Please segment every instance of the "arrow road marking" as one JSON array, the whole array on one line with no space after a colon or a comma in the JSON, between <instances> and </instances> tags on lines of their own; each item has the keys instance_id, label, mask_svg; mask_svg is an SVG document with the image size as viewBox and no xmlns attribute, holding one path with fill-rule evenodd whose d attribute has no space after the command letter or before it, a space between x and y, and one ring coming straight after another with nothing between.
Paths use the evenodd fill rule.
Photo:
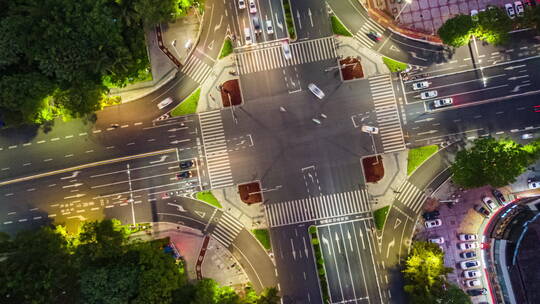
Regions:
<instances>
[{"instance_id":1,"label":"arrow road marking","mask_svg":"<svg viewBox=\"0 0 540 304\"><path fill-rule=\"evenodd\" d=\"M72 175L64 177L61 178L61 180L73 178L77 177L80 172L81 171L74 171L72 174Z\"/></svg>"},{"instance_id":2,"label":"arrow road marking","mask_svg":"<svg viewBox=\"0 0 540 304\"><path fill-rule=\"evenodd\" d=\"M206 213L201 211L193 211L202 218L204 218Z\"/></svg>"},{"instance_id":3,"label":"arrow road marking","mask_svg":"<svg viewBox=\"0 0 540 304\"><path fill-rule=\"evenodd\" d=\"M66 185L68 186L64 186L61 188L66 188L77 187L83 185L83 183L75 183L77 184Z\"/></svg>"},{"instance_id":4,"label":"arrow road marking","mask_svg":"<svg viewBox=\"0 0 540 304\"><path fill-rule=\"evenodd\" d=\"M323 244L325 244L328 248L329 255L332 256L332 252L331 252L329 244L327 239L323 236L322 237Z\"/></svg>"},{"instance_id":5,"label":"arrow road marking","mask_svg":"<svg viewBox=\"0 0 540 304\"><path fill-rule=\"evenodd\" d=\"M359 232L360 238L362 242L362 245L364 251L366 248L364 239L363 234L361 228L359 228Z\"/></svg>"},{"instance_id":6,"label":"arrow road marking","mask_svg":"<svg viewBox=\"0 0 540 304\"><path fill-rule=\"evenodd\" d=\"M336 244L338 248L338 251L341 255L341 251L339 242L339 238L337 233L336 231L335 236Z\"/></svg>"},{"instance_id":7,"label":"arrow road marking","mask_svg":"<svg viewBox=\"0 0 540 304\"><path fill-rule=\"evenodd\" d=\"M310 22L312 27L314 26L313 22L312 15L310 8L308 8L308 15L310 19Z\"/></svg>"},{"instance_id":8,"label":"arrow road marking","mask_svg":"<svg viewBox=\"0 0 540 304\"><path fill-rule=\"evenodd\" d=\"M393 238L391 242L390 241L387 248L387 252L386 257L388 259L391 248L395 245L395 238Z\"/></svg>"},{"instance_id":9,"label":"arrow road marking","mask_svg":"<svg viewBox=\"0 0 540 304\"><path fill-rule=\"evenodd\" d=\"M282 31L284 30L283 25L280 21L278 17L278 15L279 14L275 13L275 17L277 24L277 25Z\"/></svg>"},{"instance_id":10,"label":"arrow road marking","mask_svg":"<svg viewBox=\"0 0 540 304\"><path fill-rule=\"evenodd\" d=\"M302 30L302 24L301 23L299 11L297 9L297 17L300 30L301 28Z\"/></svg>"},{"instance_id":11,"label":"arrow road marking","mask_svg":"<svg viewBox=\"0 0 540 304\"><path fill-rule=\"evenodd\" d=\"M438 132L437 130L431 130L429 131L417 133L417 135L421 135L430 134Z\"/></svg>"},{"instance_id":12,"label":"arrow road marking","mask_svg":"<svg viewBox=\"0 0 540 304\"><path fill-rule=\"evenodd\" d=\"M527 78L530 76L528 75L523 75L521 76L516 76L508 78L508 80L515 80L523 78Z\"/></svg>"},{"instance_id":13,"label":"arrow road marking","mask_svg":"<svg viewBox=\"0 0 540 304\"><path fill-rule=\"evenodd\" d=\"M398 218L396 218L396 220L394 224L394 229L395 231L400 224L401 224L401 220Z\"/></svg>"},{"instance_id":14,"label":"arrow road marking","mask_svg":"<svg viewBox=\"0 0 540 304\"><path fill-rule=\"evenodd\" d=\"M353 251L354 251L353 248L351 239L351 235L349 230L347 230L347 235L349 242L350 246L350 250Z\"/></svg>"},{"instance_id":15,"label":"arrow road marking","mask_svg":"<svg viewBox=\"0 0 540 304\"><path fill-rule=\"evenodd\" d=\"M422 119L414 121L414 123L427 122L434 120L436 118L424 118L426 119Z\"/></svg>"},{"instance_id":16,"label":"arrow road marking","mask_svg":"<svg viewBox=\"0 0 540 304\"><path fill-rule=\"evenodd\" d=\"M151 161L150 164L152 164L162 162L168 157L168 155L165 155L161 156L159 160L155 161Z\"/></svg>"},{"instance_id":17,"label":"arrow road marking","mask_svg":"<svg viewBox=\"0 0 540 304\"><path fill-rule=\"evenodd\" d=\"M183 206L176 204L169 203L167 204L173 206L177 207L178 211L182 212L186 212L186 211L183 207Z\"/></svg>"},{"instance_id":18,"label":"arrow road marking","mask_svg":"<svg viewBox=\"0 0 540 304\"><path fill-rule=\"evenodd\" d=\"M425 61L427 61L427 59L421 57L417 57L419 56L414 52L411 51L409 52L413 58L419 59Z\"/></svg>"},{"instance_id":19,"label":"arrow road marking","mask_svg":"<svg viewBox=\"0 0 540 304\"><path fill-rule=\"evenodd\" d=\"M511 66L503 69L506 70L512 70L518 68L524 67L526 66L524 63L523 65Z\"/></svg>"}]
</instances>

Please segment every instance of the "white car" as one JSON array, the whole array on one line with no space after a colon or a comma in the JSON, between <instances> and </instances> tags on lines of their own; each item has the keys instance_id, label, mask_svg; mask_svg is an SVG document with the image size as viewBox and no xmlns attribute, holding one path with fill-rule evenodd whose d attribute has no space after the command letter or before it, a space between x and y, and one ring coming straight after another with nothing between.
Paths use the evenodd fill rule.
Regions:
<instances>
[{"instance_id":1,"label":"white car","mask_svg":"<svg viewBox=\"0 0 540 304\"><path fill-rule=\"evenodd\" d=\"M415 90L419 90L423 89L428 88L430 84L429 83L428 81L423 81L421 82L413 83L412 87L414 91Z\"/></svg>"},{"instance_id":2,"label":"white car","mask_svg":"<svg viewBox=\"0 0 540 304\"><path fill-rule=\"evenodd\" d=\"M463 285L469 288L474 287L476 287L481 286L481 282L479 280L475 279L471 280L467 280L463 281Z\"/></svg>"},{"instance_id":3,"label":"white car","mask_svg":"<svg viewBox=\"0 0 540 304\"><path fill-rule=\"evenodd\" d=\"M523 5L521 1L515 1L514 4L515 9L517 16L522 17L524 14L524 9Z\"/></svg>"},{"instance_id":4,"label":"white car","mask_svg":"<svg viewBox=\"0 0 540 304\"><path fill-rule=\"evenodd\" d=\"M429 91L425 91L420 94L420 98L422 99L426 99L433 98L438 96L438 92L436 90L433 90Z\"/></svg>"},{"instance_id":5,"label":"white car","mask_svg":"<svg viewBox=\"0 0 540 304\"><path fill-rule=\"evenodd\" d=\"M477 260L470 260L468 261L464 261L460 263L460 264L461 269L465 269L463 270L474 268L478 268L480 266L480 262Z\"/></svg>"},{"instance_id":6,"label":"white car","mask_svg":"<svg viewBox=\"0 0 540 304\"><path fill-rule=\"evenodd\" d=\"M540 182L538 181L532 181L528 183L529 190L530 189L536 189L540 188Z\"/></svg>"},{"instance_id":7,"label":"white car","mask_svg":"<svg viewBox=\"0 0 540 304\"><path fill-rule=\"evenodd\" d=\"M251 14L255 14L257 11L256 5L255 4L255 0L249 0L249 10Z\"/></svg>"},{"instance_id":8,"label":"white car","mask_svg":"<svg viewBox=\"0 0 540 304\"><path fill-rule=\"evenodd\" d=\"M377 127L370 126L366 125L363 125L361 129L363 132L371 134L378 134L379 130Z\"/></svg>"},{"instance_id":9,"label":"white car","mask_svg":"<svg viewBox=\"0 0 540 304\"><path fill-rule=\"evenodd\" d=\"M425 222L425 227L429 229L430 228L438 227L442 225L442 221L439 219L433 219L435 220L430 220Z\"/></svg>"},{"instance_id":10,"label":"white car","mask_svg":"<svg viewBox=\"0 0 540 304\"><path fill-rule=\"evenodd\" d=\"M244 9L246 7L245 2L245 0L238 0L239 9Z\"/></svg>"},{"instance_id":11,"label":"white car","mask_svg":"<svg viewBox=\"0 0 540 304\"><path fill-rule=\"evenodd\" d=\"M473 234L459 234L459 239L462 241L473 241L477 240L477 235Z\"/></svg>"},{"instance_id":12,"label":"white car","mask_svg":"<svg viewBox=\"0 0 540 304\"><path fill-rule=\"evenodd\" d=\"M266 30L268 35L273 34L274 32L272 24L272 21L270 20L266 20Z\"/></svg>"},{"instance_id":13,"label":"white car","mask_svg":"<svg viewBox=\"0 0 540 304\"><path fill-rule=\"evenodd\" d=\"M314 95L320 99L323 99L325 96L324 92L315 85L316 84L311 83L309 85L308 83L308 88Z\"/></svg>"},{"instance_id":14,"label":"white car","mask_svg":"<svg viewBox=\"0 0 540 304\"><path fill-rule=\"evenodd\" d=\"M431 238L427 241L438 244L443 244L445 240L444 241L444 237L434 237L436 238Z\"/></svg>"},{"instance_id":15,"label":"white car","mask_svg":"<svg viewBox=\"0 0 540 304\"><path fill-rule=\"evenodd\" d=\"M246 45L250 45L254 42L253 41L250 28L248 27L246 28L244 28L245 39Z\"/></svg>"},{"instance_id":16,"label":"white car","mask_svg":"<svg viewBox=\"0 0 540 304\"><path fill-rule=\"evenodd\" d=\"M492 211L496 209L497 207L497 206L494 202L494 201L491 197L487 196L486 196L482 198L482 200Z\"/></svg>"},{"instance_id":17,"label":"white car","mask_svg":"<svg viewBox=\"0 0 540 304\"><path fill-rule=\"evenodd\" d=\"M506 4L505 5L505 9L508 15L511 19L515 18L515 11L512 4L508 3Z\"/></svg>"},{"instance_id":18,"label":"white car","mask_svg":"<svg viewBox=\"0 0 540 304\"><path fill-rule=\"evenodd\" d=\"M291 52L290 47L287 41L285 41L282 43L282 47L285 59L289 60L292 59L292 55Z\"/></svg>"},{"instance_id":19,"label":"white car","mask_svg":"<svg viewBox=\"0 0 540 304\"><path fill-rule=\"evenodd\" d=\"M477 278L481 277L481 272L477 270L467 270L469 271L464 271L464 273L463 273L465 278L469 278L469 279L473 278Z\"/></svg>"},{"instance_id":20,"label":"white car","mask_svg":"<svg viewBox=\"0 0 540 304\"><path fill-rule=\"evenodd\" d=\"M529 133L525 134L524 134L520 137L523 139L529 139L533 138L533 134Z\"/></svg>"},{"instance_id":21,"label":"white car","mask_svg":"<svg viewBox=\"0 0 540 304\"><path fill-rule=\"evenodd\" d=\"M439 108L449 106L453 104L453 99L451 98L442 98L444 99L439 99L434 101L433 104L434 108Z\"/></svg>"},{"instance_id":22,"label":"white car","mask_svg":"<svg viewBox=\"0 0 540 304\"><path fill-rule=\"evenodd\" d=\"M471 9L470 15L472 20L474 21L478 21L479 19L478 14L478 10L474 9L472 11Z\"/></svg>"},{"instance_id":23,"label":"white car","mask_svg":"<svg viewBox=\"0 0 540 304\"><path fill-rule=\"evenodd\" d=\"M167 98L157 104L158 109L162 109L166 107L172 103L173 101L174 100L170 97Z\"/></svg>"},{"instance_id":24,"label":"white car","mask_svg":"<svg viewBox=\"0 0 540 304\"><path fill-rule=\"evenodd\" d=\"M463 250L467 250L474 249L478 248L478 243L476 242L471 242L467 243L460 243L459 245L459 249Z\"/></svg>"}]
</instances>

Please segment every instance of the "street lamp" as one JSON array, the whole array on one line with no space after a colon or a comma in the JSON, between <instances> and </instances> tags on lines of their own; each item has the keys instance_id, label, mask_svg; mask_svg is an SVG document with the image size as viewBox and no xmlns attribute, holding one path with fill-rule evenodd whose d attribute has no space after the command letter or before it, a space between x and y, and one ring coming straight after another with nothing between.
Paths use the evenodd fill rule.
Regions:
<instances>
[{"instance_id":1,"label":"street lamp","mask_svg":"<svg viewBox=\"0 0 540 304\"><path fill-rule=\"evenodd\" d=\"M395 20L397 20L407 5L412 3L412 0L405 0L405 5L403 5L403 6L396 17L395 16Z\"/></svg>"}]
</instances>

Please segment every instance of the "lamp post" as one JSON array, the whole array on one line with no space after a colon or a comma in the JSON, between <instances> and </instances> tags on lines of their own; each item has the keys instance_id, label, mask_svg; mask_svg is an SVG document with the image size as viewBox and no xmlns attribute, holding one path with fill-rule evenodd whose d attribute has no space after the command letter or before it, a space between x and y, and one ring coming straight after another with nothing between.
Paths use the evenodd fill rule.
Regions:
<instances>
[{"instance_id":1,"label":"lamp post","mask_svg":"<svg viewBox=\"0 0 540 304\"><path fill-rule=\"evenodd\" d=\"M412 0L405 0L405 5L403 5L403 6L396 17L395 16L395 20L397 20L407 5L412 3Z\"/></svg>"}]
</instances>

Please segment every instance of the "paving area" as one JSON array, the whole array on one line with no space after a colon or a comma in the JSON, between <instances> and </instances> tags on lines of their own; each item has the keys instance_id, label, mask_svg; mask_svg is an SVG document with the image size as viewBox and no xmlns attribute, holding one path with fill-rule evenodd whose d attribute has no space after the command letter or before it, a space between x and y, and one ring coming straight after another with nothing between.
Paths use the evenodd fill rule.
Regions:
<instances>
[{"instance_id":1,"label":"paving area","mask_svg":"<svg viewBox=\"0 0 540 304\"><path fill-rule=\"evenodd\" d=\"M413 0L409 5L403 0L386 0L387 11L395 18L399 13L403 9L397 21L398 25L405 28L429 34L436 34L437 29L448 19L458 14L470 14L470 11L474 9L476 10L485 9L487 5L493 5L503 7L505 3L513 3L513 1L507 0Z\"/></svg>"}]
</instances>

